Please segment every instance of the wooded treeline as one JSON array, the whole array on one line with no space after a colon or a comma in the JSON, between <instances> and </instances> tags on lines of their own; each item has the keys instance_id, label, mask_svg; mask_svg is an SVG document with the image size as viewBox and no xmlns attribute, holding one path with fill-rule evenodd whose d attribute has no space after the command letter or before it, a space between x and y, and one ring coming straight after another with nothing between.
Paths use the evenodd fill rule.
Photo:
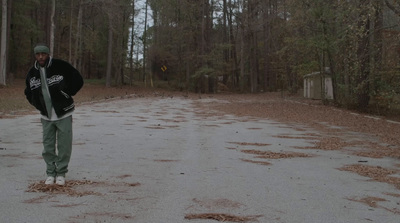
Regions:
<instances>
[{"instance_id":1,"label":"wooded treeline","mask_svg":"<svg viewBox=\"0 0 400 223\"><path fill-rule=\"evenodd\" d=\"M363 111L372 102L385 108L393 106L400 94L400 2L396 0L211 0L115 0L3 0L3 6L2 19L6 18L7 79L23 77L34 61L32 49L37 42L54 43L53 56L69 61L81 71L85 78L105 78L107 86L144 82L151 85L163 82L174 88L199 92L213 93L221 89L251 92L287 90L295 94L303 85L303 75L317 71L329 71L333 84L334 102L340 105L357 107Z\"/></svg>"}]
</instances>

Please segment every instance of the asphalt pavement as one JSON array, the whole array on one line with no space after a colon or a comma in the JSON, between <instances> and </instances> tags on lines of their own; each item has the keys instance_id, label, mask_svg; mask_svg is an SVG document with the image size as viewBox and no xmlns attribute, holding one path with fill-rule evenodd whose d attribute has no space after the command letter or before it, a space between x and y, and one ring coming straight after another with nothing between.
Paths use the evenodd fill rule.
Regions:
<instances>
[{"instance_id":1,"label":"asphalt pavement","mask_svg":"<svg viewBox=\"0 0 400 223\"><path fill-rule=\"evenodd\" d=\"M400 191L390 184L375 181L352 172L340 170L343 166L366 162L370 165L386 167L399 162L390 158L361 158L338 150L297 149L312 146L315 139L309 136L320 134L317 130L297 124L280 123L273 120L234 116L212 111L205 106L199 108L195 103L227 103L216 99L196 99L171 97L133 98L78 105L74 115L74 139L72 156L66 180L77 184L70 187L72 193L28 191L30 185L43 183L45 177L45 166L41 156L41 125L39 114L21 116L0 120L0 222L12 223L29 222L118 222L163 223L233 221L239 219L250 222L281 223L400 223ZM364 134L352 132L352 137L372 137ZM267 158L261 156L273 154L282 158Z\"/></svg>"}]
</instances>

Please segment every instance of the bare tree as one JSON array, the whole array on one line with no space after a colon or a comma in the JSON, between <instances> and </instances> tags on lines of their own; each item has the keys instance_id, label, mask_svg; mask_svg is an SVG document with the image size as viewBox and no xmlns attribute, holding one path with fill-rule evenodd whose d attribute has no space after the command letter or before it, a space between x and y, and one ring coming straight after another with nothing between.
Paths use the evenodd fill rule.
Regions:
<instances>
[{"instance_id":1,"label":"bare tree","mask_svg":"<svg viewBox=\"0 0 400 223\"><path fill-rule=\"evenodd\" d=\"M111 76L112 66L113 42L113 33L112 20L112 16L109 12L108 17L109 22L108 35L108 44L107 59L106 78L106 87L110 87L111 85Z\"/></svg>"},{"instance_id":2,"label":"bare tree","mask_svg":"<svg viewBox=\"0 0 400 223\"><path fill-rule=\"evenodd\" d=\"M6 74L7 68L6 70L7 58L6 52L7 34L7 0L2 0L2 19L1 38L1 43L0 62L0 85L6 85Z\"/></svg>"},{"instance_id":3,"label":"bare tree","mask_svg":"<svg viewBox=\"0 0 400 223\"><path fill-rule=\"evenodd\" d=\"M256 93L258 90L258 77L259 79L258 70L258 53L257 49L258 43L257 32L258 27L257 23L258 19L257 20L258 12L258 2L256 1L250 1L250 0L247 2L248 6L248 28L249 26L248 34L248 38L250 45L249 59L250 69L250 88L252 93Z\"/></svg>"},{"instance_id":4,"label":"bare tree","mask_svg":"<svg viewBox=\"0 0 400 223\"><path fill-rule=\"evenodd\" d=\"M73 33L72 30L73 18L72 20L73 16L73 11L74 13L73 4L74 0L71 0L70 7L70 11L69 32L69 45L68 49L69 54L68 59L69 63L73 64L72 63L72 37Z\"/></svg>"},{"instance_id":5,"label":"bare tree","mask_svg":"<svg viewBox=\"0 0 400 223\"><path fill-rule=\"evenodd\" d=\"M135 31L134 33L135 27L135 0L132 0L131 6L132 5L131 19L130 34L130 40L129 59L129 83L131 87L133 83L133 73L134 75L133 59L134 53L133 55L134 48L134 44L135 38L134 40Z\"/></svg>"},{"instance_id":6,"label":"bare tree","mask_svg":"<svg viewBox=\"0 0 400 223\"><path fill-rule=\"evenodd\" d=\"M55 25L54 21L55 11L55 4L56 6L55 0L52 0L51 15L51 19L50 17L51 22L50 33L50 55L53 55L54 49L54 39Z\"/></svg>"},{"instance_id":7,"label":"bare tree","mask_svg":"<svg viewBox=\"0 0 400 223\"><path fill-rule=\"evenodd\" d=\"M231 46L230 55L232 62L231 62L233 69L232 67L233 72L232 73L233 85L236 86L239 82L239 73L238 69L239 65L238 66L237 49L237 44L236 39L237 41L237 35L235 35L234 30L236 30L236 34L238 29L234 29L233 22L233 11L235 7L235 5L237 5L236 1L229 0L229 14L227 18L228 18L229 34L229 45Z\"/></svg>"},{"instance_id":8,"label":"bare tree","mask_svg":"<svg viewBox=\"0 0 400 223\"><path fill-rule=\"evenodd\" d=\"M146 61L147 45L147 29L148 5L149 4L148 0L146 0L145 5L145 18L144 25L143 42L143 76L145 84L146 86L147 84L146 65ZM151 85L152 87L152 79L150 76Z\"/></svg>"},{"instance_id":9,"label":"bare tree","mask_svg":"<svg viewBox=\"0 0 400 223\"><path fill-rule=\"evenodd\" d=\"M82 0L78 0L79 9L78 12L77 26L77 30L75 36L75 42L74 53L73 66L77 67L78 61L80 59L79 55L80 49L79 50L80 44L79 44L82 34L82 17L83 5Z\"/></svg>"}]
</instances>

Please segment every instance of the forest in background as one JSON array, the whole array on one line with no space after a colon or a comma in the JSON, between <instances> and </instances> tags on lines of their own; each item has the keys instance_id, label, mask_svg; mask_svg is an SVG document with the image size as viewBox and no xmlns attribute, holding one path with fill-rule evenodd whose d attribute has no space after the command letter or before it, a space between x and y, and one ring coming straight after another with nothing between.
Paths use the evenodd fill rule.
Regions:
<instances>
[{"instance_id":1,"label":"forest in background","mask_svg":"<svg viewBox=\"0 0 400 223\"><path fill-rule=\"evenodd\" d=\"M6 85L16 78L23 78L34 61L33 48L37 42L49 43L53 56L66 60L79 69L86 79L105 79L106 87L139 83L150 86L166 85L171 88L204 93L215 93L222 89L243 92L288 91L295 94L302 88L304 75L318 71L322 74L327 70L332 79L334 103L340 106L365 110L372 104L385 111L399 106L400 96L400 2L396 0L187 0L37 0L2 0L2 14L0 76L0 85Z\"/></svg>"}]
</instances>

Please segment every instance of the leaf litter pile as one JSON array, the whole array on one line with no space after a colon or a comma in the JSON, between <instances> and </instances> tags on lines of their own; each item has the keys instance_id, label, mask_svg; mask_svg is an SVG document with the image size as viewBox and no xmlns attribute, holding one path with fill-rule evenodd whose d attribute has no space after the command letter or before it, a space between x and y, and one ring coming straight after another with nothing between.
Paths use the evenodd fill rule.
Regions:
<instances>
[{"instance_id":1,"label":"leaf litter pile","mask_svg":"<svg viewBox=\"0 0 400 223\"><path fill-rule=\"evenodd\" d=\"M246 159L239 159L245 162L246 162L262 165L267 165L265 166L271 165L271 163L263 161L258 161Z\"/></svg>"},{"instance_id":2,"label":"leaf litter pile","mask_svg":"<svg viewBox=\"0 0 400 223\"><path fill-rule=\"evenodd\" d=\"M25 192L31 192L53 194L65 194L69 196L80 197L90 195L95 195L99 196L104 195L98 192L92 191L81 191L83 192L78 191L79 187L87 185L96 186L112 186L113 188L122 187L133 187L140 186L140 183L128 183L124 182L118 183L111 183L111 184L103 182L98 182L87 180L69 180L62 186L55 184L50 185L46 185L43 181L30 184Z\"/></svg>"},{"instance_id":3,"label":"leaf litter pile","mask_svg":"<svg viewBox=\"0 0 400 223\"><path fill-rule=\"evenodd\" d=\"M372 208L381 208L394 214L398 215L400 214L400 210L397 208L388 208L383 206L378 203L381 202L387 202L387 200L383 198L376 197L372 197L368 196L370 197L359 198L361 199L353 198L347 198L347 200L348 200L361 203L367 205Z\"/></svg>"},{"instance_id":4,"label":"leaf litter pile","mask_svg":"<svg viewBox=\"0 0 400 223\"><path fill-rule=\"evenodd\" d=\"M314 155L302 153L292 152L287 152L281 153L269 151L251 150L241 150L242 153L257 155L255 158L266 159L286 159L290 158L303 157L303 158L308 157L314 157ZM227 142L229 143L238 145L243 146L256 146L258 147L269 146L272 144L260 143L239 142ZM240 160L251 163L263 165L270 165L270 163L268 162L262 161L258 161L246 159L240 159ZM227 148L230 149L237 149L235 148Z\"/></svg>"},{"instance_id":5,"label":"leaf litter pile","mask_svg":"<svg viewBox=\"0 0 400 223\"><path fill-rule=\"evenodd\" d=\"M322 137L320 140L313 143L315 145L312 147L295 147L293 148L304 149L308 149L327 150L340 150L347 146L351 144L345 142L339 138L337 137Z\"/></svg>"},{"instance_id":6,"label":"leaf litter pile","mask_svg":"<svg viewBox=\"0 0 400 223\"><path fill-rule=\"evenodd\" d=\"M187 214L185 217L185 219L191 220L196 219L209 219L218 221L223 222L244 222L257 221L257 218L261 216L239 216L221 213L202 213L200 214Z\"/></svg>"},{"instance_id":7,"label":"leaf litter pile","mask_svg":"<svg viewBox=\"0 0 400 223\"><path fill-rule=\"evenodd\" d=\"M100 193L92 191L89 191L79 192L74 189L74 187L82 185L90 185L99 184L99 183L87 180L68 180L65 185L61 186L56 184L48 185L47 185L42 182L37 183L33 183L28 186L28 188L27 192L39 192L53 194L66 194L70 196L74 196L79 197L89 195L101 195Z\"/></svg>"},{"instance_id":8,"label":"leaf litter pile","mask_svg":"<svg viewBox=\"0 0 400 223\"><path fill-rule=\"evenodd\" d=\"M249 146L247 145L254 146L268 146L272 144L261 143L257 143L241 142L230 142L228 143L235 144L243 146Z\"/></svg>"},{"instance_id":9,"label":"leaf litter pile","mask_svg":"<svg viewBox=\"0 0 400 223\"><path fill-rule=\"evenodd\" d=\"M257 155L256 158L269 159L284 159L288 158L305 157L313 157L314 155L302 153L290 152L280 153L268 151L252 150L242 150L241 152L249 154L252 154Z\"/></svg>"},{"instance_id":10,"label":"leaf litter pile","mask_svg":"<svg viewBox=\"0 0 400 223\"><path fill-rule=\"evenodd\" d=\"M372 179L379 182L387 183L393 185L398 189L400 189L400 178L390 176L390 175L398 173L399 171L385 168L378 166L373 166L357 164L353 164L355 165L348 165L339 169L339 170L346 171L354 172L362 176L371 178Z\"/></svg>"},{"instance_id":11,"label":"leaf litter pile","mask_svg":"<svg viewBox=\"0 0 400 223\"><path fill-rule=\"evenodd\" d=\"M363 203L371 207L376 208L378 207L378 202L382 202L386 201L385 199L376 197L364 197L366 198L357 199L353 198L349 198L347 199L353 201Z\"/></svg>"}]
</instances>

